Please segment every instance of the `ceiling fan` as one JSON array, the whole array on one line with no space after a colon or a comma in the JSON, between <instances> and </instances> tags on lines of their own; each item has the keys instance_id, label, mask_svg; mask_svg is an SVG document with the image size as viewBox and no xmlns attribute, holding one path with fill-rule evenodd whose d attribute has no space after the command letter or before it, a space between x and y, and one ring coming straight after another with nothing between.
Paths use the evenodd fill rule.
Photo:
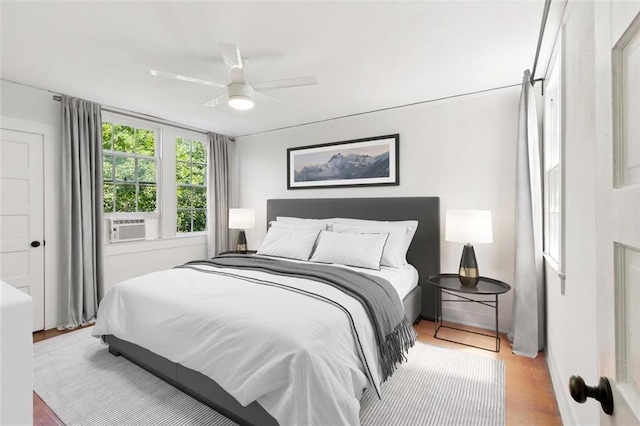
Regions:
<instances>
[{"instance_id":1,"label":"ceiling fan","mask_svg":"<svg viewBox=\"0 0 640 426\"><path fill-rule=\"evenodd\" d=\"M239 48L235 44L220 43L220 49L231 80L228 84L214 81L210 81L188 76L157 70L149 70L153 76L162 77L173 79L220 88L227 88L227 93L219 96L204 104L204 106L211 107L218 106L226 98L228 105L235 109L242 110L247 110L253 108L256 95L268 96L258 92L269 90L286 88L318 84L316 76L309 76L275 80L253 83L249 84L246 80L244 70L244 66L248 59L241 57Z\"/></svg>"}]
</instances>

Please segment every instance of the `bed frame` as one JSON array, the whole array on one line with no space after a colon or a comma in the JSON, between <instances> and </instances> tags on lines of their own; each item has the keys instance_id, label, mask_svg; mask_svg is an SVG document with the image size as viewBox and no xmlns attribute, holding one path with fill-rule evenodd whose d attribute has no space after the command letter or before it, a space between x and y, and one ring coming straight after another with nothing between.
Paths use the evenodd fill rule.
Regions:
<instances>
[{"instance_id":1,"label":"bed frame","mask_svg":"<svg viewBox=\"0 0 640 426\"><path fill-rule=\"evenodd\" d=\"M410 319L417 322L422 318L433 319L434 306L436 293L426 282L426 277L440 272L440 218L438 197L405 197L401 198L350 198L328 199L281 199L267 200L267 224L278 216L290 216L322 219L336 217L378 220L419 220L419 225L407 255L408 261L418 269L421 284L410 292L403 300L405 311ZM146 349L108 334L104 339L109 345L109 352L117 356L123 356L196 399L242 425L276 426L277 422L255 401L245 407L241 405L214 381L200 373L170 361Z\"/></svg>"}]
</instances>

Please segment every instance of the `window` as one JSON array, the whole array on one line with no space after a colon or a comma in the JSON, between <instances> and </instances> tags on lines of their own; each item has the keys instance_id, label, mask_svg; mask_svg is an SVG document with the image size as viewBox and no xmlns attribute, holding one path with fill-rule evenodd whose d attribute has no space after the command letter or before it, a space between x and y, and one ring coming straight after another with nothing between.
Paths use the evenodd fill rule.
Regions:
<instances>
[{"instance_id":1,"label":"window","mask_svg":"<svg viewBox=\"0 0 640 426\"><path fill-rule=\"evenodd\" d=\"M557 53L551 70L545 82L544 107L544 194L545 245L544 250L548 260L555 264L558 273L562 274L563 229L563 182L562 159L562 112L560 74L560 53Z\"/></svg>"},{"instance_id":2,"label":"window","mask_svg":"<svg viewBox=\"0 0 640 426\"><path fill-rule=\"evenodd\" d=\"M207 227L207 167L206 136L202 133L139 117L125 116L117 113L105 112L103 116L103 187L105 222L115 217L125 218L145 218L145 245L155 240L168 240L178 237L193 237L195 241L202 241ZM179 244L189 241L183 239Z\"/></svg>"},{"instance_id":3,"label":"window","mask_svg":"<svg viewBox=\"0 0 640 426\"><path fill-rule=\"evenodd\" d=\"M111 122L103 122L103 183L104 213L111 213L157 212L157 183L156 174L157 166L156 143L156 133L152 130L143 129Z\"/></svg>"},{"instance_id":4,"label":"window","mask_svg":"<svg viewBox=\"0 0 640 426\"><path fill-rule=\"evenodd\" d=\"M207 228L206 212L207 208L207 188L206 181L207 161L205 147L201 141L182 138L176 138L176 178L177 200L177 233L205 232Z\"/></svg>"}]
</instances>

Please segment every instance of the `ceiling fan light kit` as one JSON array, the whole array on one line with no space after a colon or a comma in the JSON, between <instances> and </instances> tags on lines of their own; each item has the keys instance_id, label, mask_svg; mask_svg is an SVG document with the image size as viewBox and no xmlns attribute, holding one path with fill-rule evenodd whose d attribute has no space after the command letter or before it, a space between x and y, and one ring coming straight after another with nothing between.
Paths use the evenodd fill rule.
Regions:
<instances>
[{"instance_id":1,"label":"ceiling fan light kit","mask_svg":"<svg viewBox=\"0 0 640 426\"><path fill-rule=\"evenodd\" d=\"M240 110L248 110L254 107L254 102L254 89L250 85L241 83L231 83L228 87L228 105L235 109Z\"/></svg>"}]
</instances>

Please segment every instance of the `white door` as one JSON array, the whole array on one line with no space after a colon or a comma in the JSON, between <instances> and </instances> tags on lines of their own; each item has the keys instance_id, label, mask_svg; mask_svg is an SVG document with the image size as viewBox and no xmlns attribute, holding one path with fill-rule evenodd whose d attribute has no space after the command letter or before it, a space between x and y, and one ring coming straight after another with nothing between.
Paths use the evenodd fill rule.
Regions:
<instances>
[{"instance_id":1,"label":"white door","mask_svg":"<svg viewBox=\"0 0 640 426\"><path fill-rule=\"evenodd\" d=\"M33 331L44 329L44 245L43 154L43 135L2 128L0 132L0 279L29 294L33 300Z\"/></svg>"},{"instance_id":2,"label":"white door","mask_svg":"<svg viewBox=\"0 0 640 426\"><path fill-rule=\"evenodd\" d=\"M640 0L628 2L609 1L595 3L596 128L597 158L596 162L597 190L596 196L597 246L597 277L598 295L597 302L599 365L600 375L609 379L613 395L613 415L601 414L601 425L640 425L640 12Z\"/></svg>"}]
</instances>

